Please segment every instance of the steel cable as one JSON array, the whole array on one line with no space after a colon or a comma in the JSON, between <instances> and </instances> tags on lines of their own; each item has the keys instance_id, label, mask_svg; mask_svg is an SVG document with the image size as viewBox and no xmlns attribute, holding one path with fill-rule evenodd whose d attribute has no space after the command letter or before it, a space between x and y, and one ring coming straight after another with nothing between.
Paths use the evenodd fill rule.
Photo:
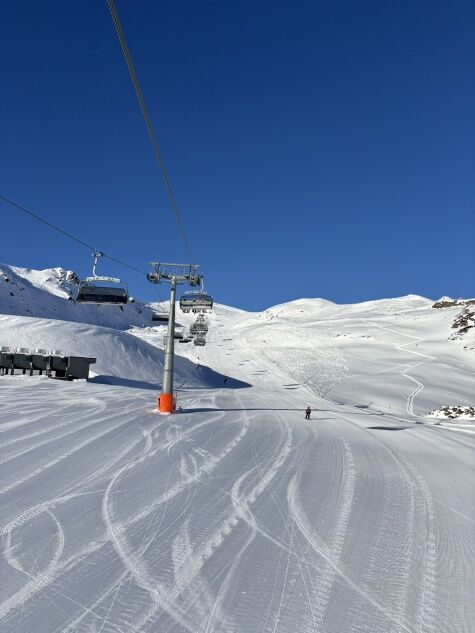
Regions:
<instances>
[{"instance_id":1,"label":"steel cable","mask_svg":"<svg viewBox=\"0 0 475 633\"><path fill-rule=\"evenodd\" d=\"M100 250L76 237L70 233L62 229L56 225L42 218L38 215L30 211L24 207L0 194L0 200L16 209L17 210L22 212L53 229L70 239L85 247L89 250L94 253L98 252ZM105 257L118 264L141 274L147 275L147 271L143 271L104 252L100 251L103 257Z\"/></svg>"},{"instance_id":2,"label":"steel cable","mask_svg":"<svg viewBox=\"0 0 475 633\"><path fill-rule=\"evenodd\" d=\"M159 164L162 175L172 208L174 212L180 232L190 259L190 263L194 262L191 251L184 229L171 184L167 174L153 127L148 111L143 94L124 34L113 0L107 0L108 7L111 14L112 19L122 50L140 107L142 112L147 130L152 144L153 150Z\"/></svg>"}]
</instances>

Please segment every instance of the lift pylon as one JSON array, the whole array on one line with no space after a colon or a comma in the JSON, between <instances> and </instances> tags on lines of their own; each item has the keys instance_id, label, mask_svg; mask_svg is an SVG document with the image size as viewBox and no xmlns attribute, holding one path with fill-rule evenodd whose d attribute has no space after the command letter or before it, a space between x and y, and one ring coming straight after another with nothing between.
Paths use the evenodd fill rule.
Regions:
<instances>
[{"instance_id":1,"label":"lift pylon","mask_svg":"<svg viewBox=\"0 0 475 633\"><path fill-rule=\"evenodd\" d=\"M163 263L151 262L152 272L147 275L147 279L153 283L170 283L170 299L168 325L164 364L163 369L162 390L157 404L159 413L166 414L173 413L176 409L176 397L173 391L174 353L175 328L176 289L178 284L186 284L192 287L200 286L201 281L201 277L198 273L199 266L194 264L181 264Z\"/></svg>"}]
</instances>

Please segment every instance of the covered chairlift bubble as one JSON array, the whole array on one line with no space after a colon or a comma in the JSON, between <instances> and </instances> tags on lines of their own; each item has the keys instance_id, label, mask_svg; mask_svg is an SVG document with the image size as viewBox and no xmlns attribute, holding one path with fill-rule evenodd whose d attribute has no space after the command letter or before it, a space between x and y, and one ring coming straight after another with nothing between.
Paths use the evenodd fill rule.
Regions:
<instances>
[{"instance_id":1,"label":"covered chairlift bubble","mask_svg":"<svg viewBox=\"0 0 475 633\"><path fill-rule=\"evenodd\" d=\"M119 279L110 277L100 276L96 275L96 266L99 258L104 254L100 252L94 252L93 275L80 281L76 299L77 303L105 305L116 305L127 304L129 296L127 284Z\"/></svg>"},{"instance_id":2,"label":"covered chairlift bubble","mask_svg":"<svg viewBox=\"0 0 475 633\"><path fill-rule=\"evenodd\" d=\"M213 300L212 296L202 290L200 291L188 291L183 294L180 299L180 307L182 311L186 313L190 311L194 313L205 312L213 308Z\"/></svg>"}]
</instances>

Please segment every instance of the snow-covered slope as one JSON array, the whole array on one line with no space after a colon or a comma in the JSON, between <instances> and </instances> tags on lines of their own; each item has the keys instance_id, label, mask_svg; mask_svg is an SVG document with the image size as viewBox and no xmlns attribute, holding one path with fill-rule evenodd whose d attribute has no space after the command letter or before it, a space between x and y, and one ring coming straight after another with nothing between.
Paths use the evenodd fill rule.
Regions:
<instances>
[{"instance_id":1,"label":"snow-covered slope","mask_svg":"<svg viewBox=\"0 0 475 633\"><path fill-rule=\"evenodd\" d=\"M73 272L55 268L40 271L0 265L0 346L16 348L59 350L66 355L78 355L96 357L98 362L91 367L92 372L101 376L95 380L107 381L111 384L130 385L141 383L144 388L149 385L159 389L161 379L163 358L162 343L167 326L152 324L151 318L154 306L135 301L122 307L113 306L80 305L75 302L78 278ZM194 365L184 358L177 358L175 386L181 388L211 386L222 383L223 378L210 370L205 374L198 374ZM153 334L153 346L146 341L148 332Z\"/></svg>"},{"instance_id":2,"label":"snow-covered slope","mask_svg":"<svg viewBox=\"0 0 475 633\"><path fill-rule=\"evenodd\" d=\"M61 268L55 268L38 271L0 264L0 314L31 316L84 323L119 329L128 329L131 325L142 326L150 325L152 313L151 307L138 301L130 302L124 306L104 306L76 304L75 300L79 280L75 273Z\"/></svg>"},{"instance_id":3,"label":"snow-covered slope","mask_svg":"<svg viewBox=\"0 0 475 633\"><path fill-rule=\"evenodd\" d=\"M153 328L140 303L121 309L78 306L68 299L71 283L59 269L37 272L2 268L9 280L0 280L0 346L49 348L97 357L96 379L71 383L21 375L0 377L0 629L6 633L301 633L403 633L468 633L474 630L475 612L471 596L474 579L473 421L424 417L443 406L473 405L475 371L472 326L453 339L453 324L463 305L445 305L437 311L426 298L411 296L345 306L318 299L303 299L253 314L218 305L208 317L208 346L177 345L176 382L180 411L172 417L157 416L155 395L160 380L164 327ZM312 405L311 421L304 420L303 409ZM190 325L193 315L180 315L179 322Z\"/></svg>"},{"instance_id":4,"label":"snow-covered slope","mask_svg":"<svg viewBox=\"0 0 475 633\"><path fill-rule=\"evenodd\" d=\"M472 329L460 338L454 340L452 327L461 306L456 306L439 310L432 308L433 302L423 297L410 296L348 305L339 305L319 299L304 299L273 307L261 313L224 313L218 308L208 318L210 324L209 347L197 350L189 347L180 351L194 361L198 357L211 366L227 368L236 359L253 359L252 375L270 371L269 366L282 375L282 385L296 394L305 387L334 402L367 408L373 411L405 416L422 421L429 412L443 404L472 405L475 392L475 355L471 351L475 337ZM233 368L234 376L249 378L250 364L241 360Z\"/></svg>"},{"instance_id":5,"label":"snow-covered slope","mask_svg":"<svg viewBox=\"0 0 475 633\"><path fill-rule=\"evenodd\" d=\"M196 348L192 345L177 345L177 354L191 360L195 368L204 364L222 373L249 383L250 377L245 364L234 363L232 359L253 356L282 374L287 389L295 391L304 387L335 402L370 408L375 411L422 418L445 403L452 406L469 405L474 391L475 357L474 353L475 328L470 327L454 336L454 325L460 321L460 309L469 309L469 304L445 300L435 303L416 294L403 297L363 302L358 304L340 305L321 299L302 299L275 306L259 313L249 313L233 308L218 305L208 318L210 329L207 348ZM122 307L77 305L74 300L77 284L77 275L59 268L37 271L1 265L0 270L0 314L16 316L3 319L0 331L0 346L61 349L65 352L98 356L97 371L123 377L134 375L141 380L156 382L159 378L165 327L151 327L152 307L137 301ZM178 383L190 380L188 361L177 363ZM189 326L195 316L179 314L180 323ZM41 321L24 316L41 317Z\"/></svg>"},{"instance_id":6,"label":"snow-covered slope","mask_svg":"<svg viewBox=\"0 0 475 633\"><path fill-rule=\"evenodd\" d=\"M71 322L25 317L0 316L0 343L12 348L23 347L30 349L41 348L49 350L56 349L67 355L77 355L97 358L97 364L91 366L91 370L96 373L158 384L161 379L163 352L143 341L121 330ZM177 372L181 379L185 379L185 374L191 374L192 365L183 361L178 363Z\"/></svg>"}]
</instances>

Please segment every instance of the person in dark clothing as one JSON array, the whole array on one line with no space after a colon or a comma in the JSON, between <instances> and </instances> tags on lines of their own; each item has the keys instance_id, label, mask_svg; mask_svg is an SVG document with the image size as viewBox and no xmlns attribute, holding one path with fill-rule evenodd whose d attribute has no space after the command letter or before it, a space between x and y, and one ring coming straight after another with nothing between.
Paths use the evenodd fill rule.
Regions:
<instances>
[{"instance_id":1,"label":"person in dark clothing","mask_svg":"<svg viewBox=\"0 0 475 633\"><path fill-rule=\"evenodd\" d=\"M311 410L310 406L309 405L306 409L305 414L305 419L310 420Z\"/></svg>"}]
</instances>

